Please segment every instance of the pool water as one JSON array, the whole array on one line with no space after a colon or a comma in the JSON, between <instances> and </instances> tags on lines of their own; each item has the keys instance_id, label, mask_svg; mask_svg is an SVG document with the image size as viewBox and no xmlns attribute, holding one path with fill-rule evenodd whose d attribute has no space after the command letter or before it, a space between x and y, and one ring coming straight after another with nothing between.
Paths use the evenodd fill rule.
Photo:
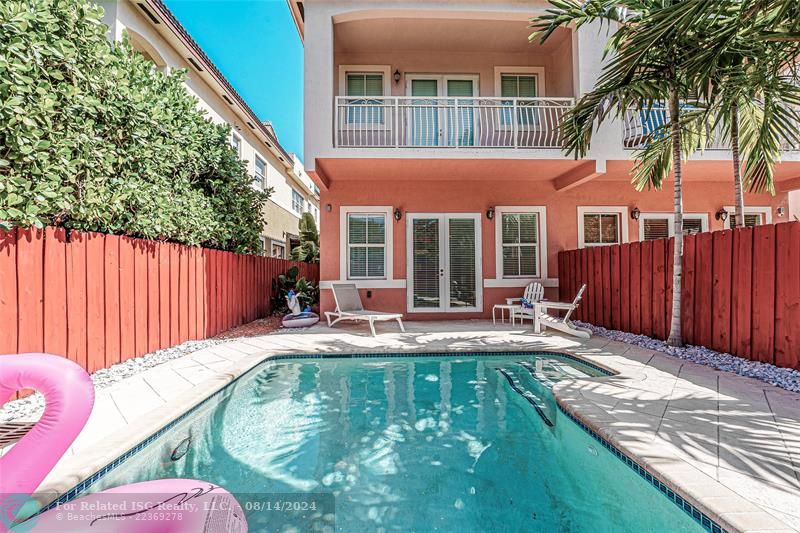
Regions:
<instances>
[{"instance_id":1,"label":"pool water","mask_svg":"<svg viewBox=\"0 0 800 533\"><path fill-rule=\"evenodd\" d=\"M190 477L215 482L246 499L272 494L326 495L335 507L300 513L263 513L244 505L251 531L530 531L556 532L699 531L701 526L558 410L549 389L560 380L601 375L597 370L554 354L501 356L287 359L263 363L92 486L93 491L137 481L168 477Z\"/></svg>"}]
</instances>

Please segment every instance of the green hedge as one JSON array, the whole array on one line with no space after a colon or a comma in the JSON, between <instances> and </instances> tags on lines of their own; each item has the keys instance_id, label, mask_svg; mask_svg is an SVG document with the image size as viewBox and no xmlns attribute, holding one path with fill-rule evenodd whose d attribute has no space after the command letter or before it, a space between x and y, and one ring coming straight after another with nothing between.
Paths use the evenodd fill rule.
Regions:
<instances>
[{"instance_id":1,"label":"green hedge","mask_svg":"<svg viewBox=\"0 0 800 533\"><path fill-rule=\"evenodd\" d=\"M244 252L258 250L262 207L269 194L252 188L252 179L230 145L230 127L212 124L184 88L185 71L163 74L126 43L111 44L106 37L107 28L101 21L102 9L86 0L1 0L0 5L0 226L58 225L76 229L130 235Z\"/></svg>"}]
</instances>

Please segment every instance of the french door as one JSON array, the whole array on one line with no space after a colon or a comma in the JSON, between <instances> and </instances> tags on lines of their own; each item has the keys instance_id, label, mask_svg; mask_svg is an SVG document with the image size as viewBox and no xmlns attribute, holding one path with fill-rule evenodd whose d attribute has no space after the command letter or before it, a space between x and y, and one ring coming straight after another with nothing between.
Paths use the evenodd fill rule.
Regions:
<instances>
[{"instance_id":1,"label":"french door","mask_svg":"<svg viewBox=\"0 0 800 533\"><path fill-rule=\"evenodd\" d=\"M407 293L408 312L478 312L482 310L482 282L480 214L465 213L439 214L410 213L407 217L407 268L408 276Z\"/></svg>"},{"instance_id":2,"label":"french door","mask_svg":"<svg viewBox=\"0 0 800 533\"><path fill-rule=\"evenodd\" d=\"M406 93L415 98L411 101L406 113L407 131L407 145L420 147L433 146L475 146L475 131L474 102L472 98L477 96L478 77L471 76L408 75Z\"/></svg>"}]
</instances>

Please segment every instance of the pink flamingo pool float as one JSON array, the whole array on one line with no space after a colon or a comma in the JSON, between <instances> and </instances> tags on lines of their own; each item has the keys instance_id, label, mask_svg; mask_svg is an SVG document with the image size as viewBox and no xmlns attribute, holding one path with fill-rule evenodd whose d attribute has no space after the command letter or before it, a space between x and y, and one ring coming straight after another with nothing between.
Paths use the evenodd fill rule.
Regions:
<instances>
[{"instance_id":1,"label":"pink flamingo pool float","mask_svg":"<svg viewBox=\"0 0 800 533\"><path fill-rule=\"evenodd\" d=\"M65 358L46 354L21 354L17 355L0 355L0 401L4 402L17 390L31 388L41 392L45 399L45 411L33 428L8 451L0 460L0 531L23 532L111 532L118 533L247 532L245 513L234 497L224 489L212 483L189 479L165 479L129 484L82 497L11 526L19 514L20 509L71 445L88 420L94 401L94 387L89 376L81 367Z\"/></svg>"}]
</instances>

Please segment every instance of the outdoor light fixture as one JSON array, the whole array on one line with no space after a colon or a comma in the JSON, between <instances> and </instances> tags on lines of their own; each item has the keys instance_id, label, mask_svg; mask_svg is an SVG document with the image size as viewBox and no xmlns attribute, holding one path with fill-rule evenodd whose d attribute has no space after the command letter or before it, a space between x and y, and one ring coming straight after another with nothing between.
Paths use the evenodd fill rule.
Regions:
<instances>
[{"instance_id":1,"label":"outdoor light fixture","mask_svg":"<svg viewBox=\"0 0 800 533\"><path fill-rule=\"evenodd\" d=\"M332 205L329 203L327 203L325 207L327 213L332 211Z\"/></svg>"},{"instance_id":2,"label":"outdoor light fixture","mask_svg":"<svg viewBox=\"0 0 800 533\"><path fill-rule=\"evenodd\" d=\"M776 211L777 216L779 217L783 217L785 214L785 208L783 207L778 207Z\"/></svg>"},{"instance_id":3,"label":"outdoor light fixture","mask_svg":"<svg viewBox=\"0 0 800 533\"><path fill-rule=\"evenodd\" d=\"M400 208L395 208L394 211L394 216L395 220L399 222L401 220L402 216L402 210L401 212Z\"/></svg>"},{"instance_id":4,"label":"outdoor light fixture","mask_svg":"<svg viewBox=\"0 0 800 533\"><path fill-rule=\"evenodd\" d=\"M489 207L486 213L486 215L487 219L492 220L494 217L495 211L494 207Z\"/></svg>"},{"instance_id":5,"label":"outdoor light fixture","mask_svg":"<svg viewBox=\"0 0 800 533\"><path fill-rule=\"evenodd\" d=\"M393 75L393 80L394 78L395 83L399 83L401 79L401 73L396 69Z\"/></svg>"},{"instance_id":6,"label":"outdoor light fixture","mask_svg":"<svg viewBox=\"0 0 800 533\"><path fill-rule=\"evenodd\" d=\"M639 220L641 213L640 209L638 207L634 207L634 209L632 210L630 215L633 220Z\"/></svg>"},{"instance_id":7,"label":"outdoor light fixture","mask_svg":"<svg viewBox=\"0 0 800 533\"><path fill-rule=\"evenodd\" d=\"M715 219L724 222L728 219L729 214L724 208L720 208L715 214Z\"/></svg>"}]
</instances>

